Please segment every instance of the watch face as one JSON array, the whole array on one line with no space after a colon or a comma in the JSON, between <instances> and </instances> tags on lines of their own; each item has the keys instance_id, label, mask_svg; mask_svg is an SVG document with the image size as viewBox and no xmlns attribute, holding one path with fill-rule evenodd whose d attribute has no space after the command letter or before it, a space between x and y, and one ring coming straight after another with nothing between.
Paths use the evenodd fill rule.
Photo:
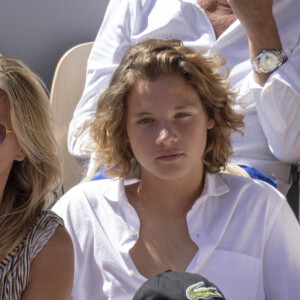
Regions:
<instances>
[{"instance_id":1,"label":"watch face","mask_svg":"<svg viewBox=\"0 0 300 300\"><path fill-rule=\"evenodd\" d=\"M271 52L268 52L261 57L259 61L259 65L260 69L261 69L265 72L271 72L277 68L279 64L279 61L278 56Z\"/></svg>"}]
</instances>

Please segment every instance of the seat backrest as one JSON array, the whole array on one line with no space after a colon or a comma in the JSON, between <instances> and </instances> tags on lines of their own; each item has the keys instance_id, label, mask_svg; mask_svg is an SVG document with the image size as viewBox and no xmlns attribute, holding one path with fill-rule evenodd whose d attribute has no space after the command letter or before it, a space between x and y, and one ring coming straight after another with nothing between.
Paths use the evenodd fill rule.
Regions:
<instances>
[{"instance_id":1,"label":"seat backrest","mask_svg":"<svg viewBox=\"0 0 300 300\"><path fill-rule=\"evenodd\" d=\"M85 84L87 60L94 42L90 42L77 45L66 52L60 59L56 67L52 83L50 95L50 101L52 108L54 123L54 127L55 137L60 149L63 174L63 191L65 192L73 186L79 183L84 173L84 170L77 163L75 158L68 152L67 143L67 137L68 127L74 112L76 106L82 94Z\"/></svg>"},{"instance_id":2,"label":"seat backrest","mask_svg":"<svg viewBox=\"0 0 300 300\"><path fill-rule=\"evenodd\" d=\"M292 165L291 172L293 183L287 195L287 199L299 222L300 224L300 162L297 163Z\"/></svg>"}]
</instances>

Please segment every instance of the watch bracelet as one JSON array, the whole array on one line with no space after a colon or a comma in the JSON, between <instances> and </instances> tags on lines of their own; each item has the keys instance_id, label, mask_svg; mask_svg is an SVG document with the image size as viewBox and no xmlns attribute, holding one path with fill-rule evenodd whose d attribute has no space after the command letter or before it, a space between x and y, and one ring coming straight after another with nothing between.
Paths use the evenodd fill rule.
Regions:
<instances>
[{"instance_id":1,"label":"watch bracelet","mask_svg":"<svg viewBox=\"0 0 300 300\"><path fill-rule=\"evenodd\" d=\"M281 50L263 50L258 56L253 59L250 60L251 62L252 67L255 72L262 73L269 73L274 71L280 67L287 59L287 57L284 52L283 49L279 49ZM274 55L278 56L279 60L279 64L276 69L272 70L273 71L266 72L260 69L258 66L257 59L259 63L261 54L265 52L272 52L272 53L276 52L276 54Z\"/></svg>"}]
</instances>

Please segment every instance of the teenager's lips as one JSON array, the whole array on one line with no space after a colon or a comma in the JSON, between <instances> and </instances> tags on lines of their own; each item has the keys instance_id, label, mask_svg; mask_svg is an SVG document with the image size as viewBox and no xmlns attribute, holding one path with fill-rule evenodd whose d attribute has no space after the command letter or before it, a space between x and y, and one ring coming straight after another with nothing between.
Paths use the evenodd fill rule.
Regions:
<instances>
[{"instance_id":1,"label":"teenager's lips","mask_svg":"<svg viewBox=\"0 0 300 300\"><path fill-rule=\"evenodd\" d=\"M180 158L183 157L184 154L181 152L167 152L165 153L159 154L156 158L157 160L165 162L171 162L175 161Z\"/></svg>"}]
</instances>

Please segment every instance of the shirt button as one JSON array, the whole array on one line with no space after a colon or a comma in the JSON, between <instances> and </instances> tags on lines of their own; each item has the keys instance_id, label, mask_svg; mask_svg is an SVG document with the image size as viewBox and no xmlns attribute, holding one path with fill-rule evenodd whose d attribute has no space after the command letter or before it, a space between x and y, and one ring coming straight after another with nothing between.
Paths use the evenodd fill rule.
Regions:
<instances>
[{"instance_id":1,"label":"shirt button","mask_svg":"<svg viewBox=\"0 0 300 300\"><path fill-rule=\"evenodd\" d=\"M136 232L133 230L132 229L129 233L130 236L133 237L131 236L136 236Z\"/></svg>"},{"instance_id":2,"label":"shirt button","mask_svg":"<svg viewBox=\"0 0 300 300\"><path fill-rule=\"evenodd\" d=\"M134 271L130 270L129 274L132 278L135 274L134 273Z\"/></svg>"},{"instance_id":3,"label":"shirt button","mask_svg":"<svg viewBox=\"0 0 300 300\"><path fill-rule=\"evenodd\" d=\"M268 94L270 93L270 88L269 87L265 89L265 93Z\"/></svg>"}]
</instances>

